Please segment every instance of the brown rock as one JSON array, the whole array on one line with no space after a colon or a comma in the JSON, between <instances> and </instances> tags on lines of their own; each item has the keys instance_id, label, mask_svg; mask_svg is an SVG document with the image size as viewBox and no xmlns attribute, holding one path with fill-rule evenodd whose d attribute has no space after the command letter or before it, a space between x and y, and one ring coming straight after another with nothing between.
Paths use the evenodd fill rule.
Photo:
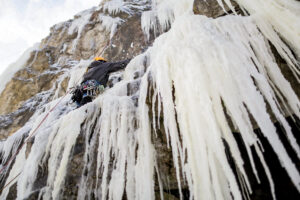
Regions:
<instances>
[{"instance_id":1,"label":"brown rock","mask_svg":"<svg viewBox=\"0 0 300 200\"><path fill-rule=\"evenodd\" d=\"M204 15L208 17L215 18L225 15L226 15L228 11L230 14L230 10L228 6L223 2L226 13L223 9L218 3L216 0L205 0L207 1L200 0L196 0L194 1L193 10L195 14ZM237 4L233 1L231 1L232 5L237 8Z\"/></svg>"},{"instance_id":2,"label":"brown rock","mask_svg":"<svg viewBox=\"0 0 300 200\"><path fill-rule=\"evenodd\" d=\"M126 20L126 21L118 30L113 37L110 42L111 43L105 51L104 50L103 56L109 60L115 61L122 60L136 56L147 49L152 43L154 41L147 41L147 40L144 35L141 26L141 21L140 15L136 15L132 17Z\"/></svg>"}]
</instances>

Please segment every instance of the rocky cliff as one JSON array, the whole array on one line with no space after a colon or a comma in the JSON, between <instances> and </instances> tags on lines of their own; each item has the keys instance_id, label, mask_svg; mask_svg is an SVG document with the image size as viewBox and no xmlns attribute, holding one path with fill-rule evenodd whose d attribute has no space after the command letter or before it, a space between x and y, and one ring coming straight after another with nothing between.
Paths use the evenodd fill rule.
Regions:
<instances>
[{"instance_id":1,"label":"rocky cliff","mask_svg":"<svg viewBox=\"0 0 300 200\"><path fill-rule=\"evenodd\" d=\"M53 26L49 34L31 54L29 58L7 84L0 97L0 136L3 141L1 145L1 199L8 199L209 199L261 199L299 197L299 128L299 93L297 47L291 45L293 38L286 39L283 31L280 40L277 34L281 30L280 23L274 24L266 9L269 3L259 9L249 1L224 2L212 0L181 1L113 0L102 2L97 6L76 15L73 19ZM78 109L70 100L69 90L80 82L81 77L92 60L98 54L113 62L134 57L126 70L111 75L108 89L93 102ZM290 4L285 4L284 9L293 14Z\"/></svg>"},{"instance_id":2,"label":"rocky cliff","mask_svg":"<svg viewBox=\"0 0 300 200\"><path fill-rule=\"evenodd\" d=\"M33 51L21 70L17 72L2 92L0 98L0 110L1 124L0 137L3 139L12 134L25 124L35 111L37 107L52 99L55 91L59 93L54 98L61 96L66 93L68 81L66 73L73 65L81 60L90 59L100 54L107 59L111 61L117 61L133 57L143 52L152 43L145 38L141 28L141 13L150 7L143 2L139 3L126 4L124 10L107 10L114 8L104 7L96 7L78 14L71 20L56 25L51 28L49 36L42 40L37 50ZM39 97L41 93L47 93L48 97L43 94L43 101Z\"/></svg>"}]
</instances>

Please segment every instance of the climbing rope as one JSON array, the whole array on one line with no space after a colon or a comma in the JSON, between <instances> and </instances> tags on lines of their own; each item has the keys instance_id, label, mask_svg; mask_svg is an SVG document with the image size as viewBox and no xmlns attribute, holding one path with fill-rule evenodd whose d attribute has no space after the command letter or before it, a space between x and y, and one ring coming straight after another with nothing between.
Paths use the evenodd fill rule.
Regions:
<instances>
[{"instance_id":1,"label":"climbing rope","mask_svg":"<svg viewBox=\"0 0 300 200\"><path fill-rule=\"evenodd\" d=\"M102 54L106 48L110 45L111 41L112 40L108 40L106 44L102 50L99 54L98 56L102 56Z\"/></svg>"},{"instance_id":2,"label":"climbing rope","mask_svg":"<svg viewBox=\"0 0 300 200\"><path fill-rule=\"evenodd\" d=\"M71 93L72 89L71 87L70 90L66 92L66 94L56 103L54 107L49 110L49 111L44 117L38 125L32 132L25 140L23 143L11 157L3 166L0 170L0 175L7 167L16 157L25 144L27 144L29 140L30 139L35 135L37 131L45 121L47 119L51 112L55 110L55 109L67 95L67 94ZM21 170L17 175L8 182L4 187L0 189L0 195L4 189L11 184L14 180L18 178L22 172ZM110 41L108 41L106 45L100 53L99 56L101 56L104 51L108 46L110 43ZM76 81L76 85L78 84L81 78L80 77L78 81Z\"/></svg>"},{"instance_id":3,"label":"climbing rope","mask_svg":"<svg viewBox=\"0 0 300 200\"><path fill-rule=\"evenodd\" d=\"M55 109L62 101L68 94L72 92L73 88L70 88L69 91L66 92L64 96L62 96L60 100L52 107L40 122L37 127L33 130L31 134L27 137L23 143L17 150L3 166L0 170L0 175L7 167L16 157L25 144L28 143L29 139L30 139L35 135L37 131L45 121L47 119L51 112L53 112ZM21 171L1 189L0 190L0 194L3 193L1 192L23 172ZM78 84L81 78L80 78L76 81L76 85Z\"/></svg>"},{"instance_id":4,"label":"climbing rope","mask_svg":"<svg viewBox=\"0 0 300 200\"><path fill-rule=\"evenodd\" d=\"M49 110L49 111L41 121L38 125L32 132L25 140L23 143L11 157L4 165L1 169L0 171L0 175L7 167L16 157L25 144L28 143L29 139L30 139L34 136L37 131L45 121L48 117L51 112L58 106L65 97L66 95L70 93L70 89L55 105L54 107ZM0 190L0 195L4 189L19 176L22 172L23 171L21 171Z\"/></svg>"},{"instance_id":5,"label":"climbing rope","mask_svg":"<svg viewBox=\"0 0 300 200\"><path fill-rule=\"evenodd\" d=\"M1 194L3 190L15 180L22 172L23 171L20 172L12 179L0 190L0 194Z\"/></svg>"}]
</instances>

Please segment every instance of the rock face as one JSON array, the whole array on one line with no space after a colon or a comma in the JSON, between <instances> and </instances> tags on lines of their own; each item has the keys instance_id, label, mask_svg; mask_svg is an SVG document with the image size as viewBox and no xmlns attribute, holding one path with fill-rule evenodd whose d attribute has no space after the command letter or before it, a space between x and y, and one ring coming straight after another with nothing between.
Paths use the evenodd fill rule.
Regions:
<instances>
[{"instance_id":1,"label":"rock face","mask_svg":"<svg viewBox=\"0 0 300 200\"><path fill-rule=\"evenodd\" d=\"M111 14L103 8L94 8L78 14L73 19L56 25L51 28L49 36L41 41L39 49L31 53L29 60L25 63L25 67L16 73L1 94L0 99L0 139L4 139L22 127L32 115L38 106L43 104L48 101L53 97L55 91L63 80L64 85L60 88L59 96L64 95L67 89L68 79L60 77L65 71L70 69L73 63L82 59L88 59L96 56L100 54L110 61L117 61L133 57L143 52L151 43L151 41L146 40L141 28L141 11L148 9L148 5L133 4L134 8L125 12L115 12ZM38 96L43 93L48 93L48 97L42 101Z\"/></svg>"},{"instance_id":2,"label":"rock face","mask_svg":"<svg viewBox=\"0 0 300 200\"><path fill-rule=\"evenodd\" d=\"M0 139L4 139L24 126L43 105L67 93L69 78L66 74L71 73L71 69L82 60L88 60L95 56L100 55L112 62L134 57L144 52L154 42L146 39L141 27L141 13L151 8L147 2L128 1L126 9L111 11L106 5L106 1L99 6L78 14L73 19L56 25L51 28L50 35L41 42L39 49L33 52L23 68L15 74L13 78L6 86L0 97ZM97 199L97 195L92 189L97 188L103 179L102 175L97 173L97 154L100 136L98 131L100 113L105 111L95 108L88 108L80 110L87 113L88 109L93 110L93 114L79 124L80 132L76 138L75 144L70 151L65 178L61 183L63 189L60 193L59 199ZM167 145L168 141L163 124L164 116L156 117L149 125L151 130L158 126L156 134L151 140L157 153L156 157L161 183L156 180L154 183L156 199L160 199L162 195L166 199L173 200L180 199L176 170L174 165L172 151ZM56 186L47 184L50 152L48 148L41 162L38 166L36 177L32 185L31 192L26 199L37 199L47 191ZM194 0L194 14L200 14L215 18L222 16L226 14L216 1L210 0ZM289 195L296 199L299 195L282 168L279 167L272 171L275 184L286 188L277 192L276 196L281 197ZM256 181L250 166L245 168L250 175L250 180L253 191L249 199L268 199L273 198L268 186L268 178L263 174L260 186ZM138 105L137 94L141 77L147 66L147 60L143 60L142 70L136 72L135 82L129 83L123 91ZM290 80L299 97L300 92L297 82L291 72L283 67L287 64L277 55L277 63L281 66L285 76ZM260 131L256 130L257 135L263 139L263 146L267 146L265 154L268 158L268 164L273 163L280 164L272 148L268 146L268 142L261 136ZM234 133L243 157L247 166L251 165L246 150L238 133ZM152 110L158 111L158 107L152 108L153 92L149 87L149 96L146 102L149 107L149 118L153 119ZM17 195L17 184L13 182L8 191L7 199L15 199ZM189 199L190 195L187 181L181 181L183 199ZM27 142L25 155L28 159L34 143L41 138L33 137L31 141ZM117 167L114 158L108 161L108 177L113 176L112 169ZM225 149L234 173L238 176L236 167L229 153L229 148ZM297 131L298 119L288 119L295 133ZM264 170L259 158L255 155L254 161L258 166L259 172ZM292 159L297 160L287 141L288 153L292 155ZM114 157L119 155L115 152L108 152ZM1 187L3 187L5 178L1 177ZM64 148L62 148L59 157L63 156ZM59 128L53 132L59 134ZM276 124L281 135L280 126ZM288 184L283 186L281 180ZM88 187L89 191L81 192ZM60 112L68 112L62 108ZM137 123L132 118L132 124ZM49 127L44 127L46 132ZM66 134L72 135L71 131ZM82 184L86 187L81 189ZM124 193L123 199L127 198ZM225 6L226 11L230 9ZM234 7L238 6L233 2ZM299 170L299 163L296 164ZM300 136L296 136L298 141Z\"/></svg>"},{"instance_id":3,"label":"rock face","mask_svg":"<svg viewBox=\"0 0 300 200\"><path fill-rule=\"evenodd\" d=\"M225 9L229 14L231 12L229 6L228 8L227 4L224 4L224 9L219 5L217 1L213 0L208 0L204 1L200 0L195 0L193 6L193 10L195 14L206 15L204 16L215 18L228 14L223 10ZM234 6L236 10L237 8L237 4L233 1L231 1L233 8Z\"/></svg>"}]
</instances>

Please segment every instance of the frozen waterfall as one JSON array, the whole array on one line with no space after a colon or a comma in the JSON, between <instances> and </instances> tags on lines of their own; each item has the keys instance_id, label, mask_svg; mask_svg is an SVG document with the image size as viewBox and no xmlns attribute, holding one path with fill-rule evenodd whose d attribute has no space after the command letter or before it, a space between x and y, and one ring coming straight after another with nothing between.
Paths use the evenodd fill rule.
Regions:
<instances>
[{"instance_id":1,"label":"frozen waterfall","mask_svg":"<svg viewBox=\"0 0 300 200\"><path fill-rule=\"evenodd\" d=\"M91 103L76 109L69 103L71 95L68 94L36 133L31 147L26 144L0 177L7 183L21 172L20 176L1 192L0 199L6 199L11 186L16 183L17 191L17 199L25 199L35 192L34 185L37 180L44 180L44 186L38 193L38 199L61 199L67 182L66 177L72 165L80 174L77 185L77 199L102 199L121 200L125 195L127 199L163 199L163 186L153 138L163 129L171 152L180 195L183 200L182 188L185 183L188 187L190 199L247 199L247 195L252 192L251 185L238 144L232 133L233 129L238 131L246 148L252 170L259 183L260 179L254 160L252 148L258 156L268 179L272 195L275 200L275 188L269 167L265 161L261 142L253 130L259 128L272 147L295 187L300 193L300 174L278 136L272 118L280 123L293 150L300 160L300 148L285 117L293 114L300 119L300 102L290 84L285 78L275 60L270 47L270 42L286 61L296 78L299 79L299 61L295 57L299 56L299 12L300 3L292 0L284 2L280 0L266 1L261 5L259 0L237 0L238 4L249 12L249 16L230 15L214 19L192 13L192 0L164 0L152 2L152 8L157 10L147 11L142 18L143 28L146 32L161 25L165 32L171 24L170 30L157 37L152 47L132 60L122 75L123 80L108 88ZM26 125L7 140L0 143L2 165L37 125L48 112L60 99L58 98L39 109ZM77 64L66 74L70 77L69 88L74 87L91 61L87 60ZM229 148L229 152L234 161L238 175L233 171L224 149ZM75 157L76 147L79 143L84 149L79 162ZM268 5L277 14L263 13ZM160 190L160 197L154 192ZM231 5L229 0L225 0L226 4Z\"/></svg>"}]
</instances>

